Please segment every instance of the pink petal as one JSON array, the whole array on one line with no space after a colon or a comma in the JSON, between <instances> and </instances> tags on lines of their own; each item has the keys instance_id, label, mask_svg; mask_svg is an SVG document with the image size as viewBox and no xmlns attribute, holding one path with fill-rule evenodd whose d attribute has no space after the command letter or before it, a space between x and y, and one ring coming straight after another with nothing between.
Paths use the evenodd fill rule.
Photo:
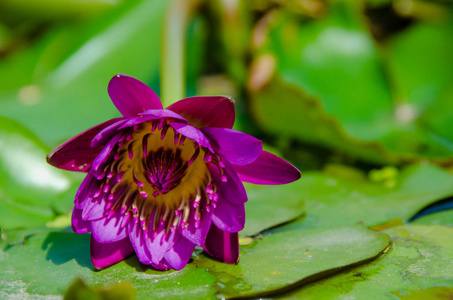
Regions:
<instances>
[{"instance_id":1,"label":"pink petal","mask_svg":"<svg viewBox=\"0 0 453 300\"><path fill-rule=\"evenodd\" d=\"M243 204L248 200L246 191L242 182L233 166L221 156L220 157L225 166L223 170L224 170L224 178L228 181L224 182L218 168L218 167L213 164L208 164L208 168L215 183L217 187L218 191L219 199L225 200L231 203L236 205Z\"/></svg>"},{"instance_id":2,"label":"pink petal","mask_svg":"<svg viewBox=\"0 0 453 300\"><path fill-rule=\"evenodd\" d=\"M122 118L117 118L105 122L91 128L77 135L59 146L47 155L47 162L55 167L71 171L86 172L90 169L92 162L102 149L103 148L92 148L90 145L92 139L101 131L105 128L121 119Z\"/></svg>"},{"instance_id":3,"label":"pink petal","mask_svg":"<svg viewBox=\"0 0 453 300\"><path fill-rule=\"evenodd\" d=\"M85 206L87 201L92 198L92 194L94 194L96 190L100 188L99 182L93 175L91 170L90 170L82 182L77 191L75 197L75 202L74 200L75 206L76 208L82 210Z\"/></svg>"},{"instance_id":4,"label":"pink petal","mask_svg":"<svg viewBox=\"0 0 453 300\"><path fill-rule=\"evenodd\" d=\"M239 260L239 250L238 233L230 233L219 229L215 226L211 226L211 228L209 232L204 245L203 246L204 250L212 257L222 262L233 264L237 264Z\"/></svg>"},{"instance_id":5,"label":"pink petal","mask_svg":"<svg viewBox=\"0 0 453 300\"><path fill-rule=\"evenodd\" d=\"M122 132L118 132L102 149L92 162L92 171L94 176L98 176L102 174L104 169L104 165L108 159L109 158L113 156L112 151L115 147L117 144L123 133Z\"/></svg>"},{"instance_id":6,"label":"pink petal","mask_svg":"<svg viewBox=\"0 0 453 300\"><path fill-rule=\"evenodd\" d=\"M211 220L212 210L209 212L206 211L206 200L202 199L199 205L201 206L200 214L201 214L199 227L197 228L195 225L194 217L195 213L195 209L191 209L189 213L188 221L188 225L186 226L182 223L180 224L179 229L180 233L188 240L197 245L202 245L204 242L210 226L211 224Z\"/></svg>"},{"instance_id":7,"label":"pink petal","mask_svg":"<svg viewBox=\"0 0 453 300\"><path fill-rule=\"evenodd\" d=\"M142 113L137 117L131 118L122 126L118 129L123 129L129 127L148 121L161 119L164 118L181 121L184 122L188 122L183 117L176 113L172 111L165 109L151 109L153 110L148 110Z\"/></svg>"},{"instance_id":8,"label":"pink petal","mask_svg":"<svg viewBox=\"0 0 453 300\"><path fill-rule=\"evenodd\" d=\"M154 91L142 82L130 76L122 74L118 74L111 79L108 86L108 92L114 104L124 117L134 117L143 112L150 109L162 109L162 105L158 96L154 92Z\"/></svg>"},{"instance_id":9,"label":"pink petal","mask_svg":"<svg viewBox=\"0 0 453 300\"><path fill-rule=\"evenodd\" d=\"M80 210L75 208L73 209L72 218L72 223L71 221L72 228L75 233L81 234L86 233L91 231L91 229L90 222L82 219L82 210Z\"/></svg>"},{"instance_id":10,"label":"pink petal","mask_svg":"<svg viewBox=\"0 0 453 300\"><path fill-rule=\"evenodd\" d=\"M150 219L148 226L147 238L145 240L146 246L151 256L152 263L155 265L159 265L161 262L166 252L174 245L175 241L179 239L180 233L175 229L166 234L165 235L166 224L159 224L156 229L154 235L152 230L153 226L154 218L154 214Z\"/></svg>"},{"instance_id":11,"label":"pink petal","mask_svg":"<svg viewBox=\"0 0 453 300\"><path fill-rule=\"evenodd\" d=\"M94 239L100 243L110 243L118 241L123 239L127 237L128 233L126 226L121 228L121 222L123 217L118 209L111 218L104 218L97 220L91 221L91 225L92 235Z\"/></svg>"},{"instance_id":12,"label":"pink petal","mask_svg":"<svg viewBox=\"0 0 453 300\"><path fill-rule=\"evenodd\" d=\"M133 253L133 248L128 238L123 239L112 243L100 243L96 241L93 237L91 237L90 248L91 256L91 260L94 268L98 270L105 268L123 260Z\"/></svg>"},{"instance_id":13,"label":"pink petal","mask_svg":"<svg viewBox=\"0 0 453 300\"><path fill-rule=\"evenodd\" d=\"M85 201L84 206L82 210L82 219L86 221L91 221L98 220L104 217L105 213L106 215L105 209L106 201L100 197L96 198L89 198Z\"/></svg>"},{"instance_id":14,"label":"pink petal","mask_svg":"<svg viewBox=\"0 0 453 300\"><path fill-rule=\"evenodd\" d=\"M243 166L234 165L234 168L237 172L241 180L249 183L269 185L286 184L300 179L301 175L300 171L292 165L279 157L266 151L262 151L261 155L252 164Z\"/></svg>"},{"instance_id":15,"label":"pink petal","mask_svg":"<svg viewBox=\"0 0 453 300\"><path fill-rule=\"evenodd\" d=\"M262 151L262 142L259 140L249 135L236 130L225 128L208 127L201 130L211 141L214 141L213 146L214 150L224 156L228 161L234 165L246 165L250 164L257 159Z\"/></svg>"},{"instance_id":16,"label":"pink petal","mask_svg":"<svg viewBox=\"0 0 453 300\"><path fill-rule=\"evenodd\" d=\"M151 263L151 266L155 269L162 271L170 270L171 268L166 260L163 258L159 263L155 264L156 263Z\"/></svg>"},{"instance_id":17,"label":"pink petal","mask_svg":"<svg viewBox=\"0 0 453 300\"><path fill-rule=\"evenodd\" d=\"M130 119L124 119L122 118L121 120L114 123L105 128L96 135L91 142L91 147L98 147L103 146L112 138L116 135L118 130L123 124L129 120Z\"/></svg>"},{"instance_id":18,"label":"pink petal","mask_svg":"<svg viewBox=\"0 0 453 300\"><path fill-rule=\"evenodd\" d=\"M152 255L148 248L146 244L146 239L150 238L146 234L144 230L140 226L139 222L135 223L130 221L128 225L129 237L130 241L138 258L141 263L148 265L152 264Z\"/></svg>"},{"instance_id":19,"label":"pink petal","mask_svg":"<svg viewBox=\"0 0 453 300\"><path fill-rule=\"evenodd\" d=\"M169 249L165 255L165 259L172 268L176 270L181 270L188 263L195 248L195 244L180 236L179 240L175 243L173 247Z\"/></svg>"},{"instance_id":20,"label":"pink petal","mask_svg":"<svg viewBox=\"0 0 453 300\"><path fill-rule=\"evenodd\" d=\"M198 128L209 127L217 127L232 128L235 120L234 102L233 99L223 96L197 96L183 99L169 106L168 109L176 112L188 120L190 124Z\"/></svg>"},{"instance_id":21,"label":"pink petal","mask_svg":"<svg viewBox=\"0 0 453 300\"><path fill-rule=\"evenodd\" d=\"M209 140L199 129L191 125L183 123L177 122L170 122L169 124L173 127L175 131L184 136L196 142L200 145L209 149L212 150Z\"/></svg>"},{"instance_id":22,"label":"pink petal","mask_svg":"<svg viewBox=\"0 0 453 300\"><path fill-rule=\"evenodd\" d=\"M216 208L214 209L212 217L212 221L220 230L225 231L232 233L238 232L244 228L245 222L245 211L244 204L235 205L226 200L219 197L219 198L216 204Z\"/></svg>"}]
</instances>

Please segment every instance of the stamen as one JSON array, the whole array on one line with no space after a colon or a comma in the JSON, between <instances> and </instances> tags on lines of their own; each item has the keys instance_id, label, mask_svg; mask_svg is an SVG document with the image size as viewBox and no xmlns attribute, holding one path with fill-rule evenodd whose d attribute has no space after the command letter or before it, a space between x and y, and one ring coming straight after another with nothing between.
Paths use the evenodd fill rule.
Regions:
<instances>
[{"instance_id":1,"label":"stamen","mask_svg":"<svg viewBox=\"0 0 453 300\"><path fill-rule=\"evenodd\" d=\"M169 127L167 124L164 124L164 125L161 132L161 138L159 139L163 140L164 139Z\"/></svg>"},{"instance_id":2,"label":"stamen","mask_svg":"<svg viewBox=\"0 0 453 300\"><path fill-rule=\"evenodd\" d=\"M186 138L185 136L181 135L180 142L179 140L179 145L183 145L184 142Z\"/></svg>"},{"instance_id":3,"label":"stamen","mask_svg":"<svg viewBox=\"0 0 453 300\"><path fill-rule=\"evenodd\" d=\"M133 142L131 142L128 146L128 155L129 159L131 159L132 161L133 155Z\"/></svg>"},{"instance_id":4,"label":"stamen","mask_svg":"<svg viewBox=\"0 0 453 300\"><path fill-rule=\"evenodd\" d=\"M158 121L153 121L152 124L151 132L154 132L155 131L157 127Z\"/></svg>"},{"instance_id":5,"label":"stamen","mask_svg":"<svg viewBox=\"0 0 453 300\"><path fill-rule=\"evenodd\" d=\"M143 154L143 158L146 158L147 154L147 149L148 139L151 134L145 134L142 139L142 144Z\"/></svg>"},{"instance_id":6,"label":"stamen","mask_svg":"<svg viewBox=\"0 0 453 300\"><path fill-rule=\"evenodd\" d=\"M174 145L178 145L179 137L180 136L179 133L175 132L174 135Z\"/></svg>"},{"instance_id":7,"label":"stamen","mask_svg":"<svg viewBox=\"0 0 453 300\"><path fill-rule=\"evenodd\" d=\"M107 215L107 219L108 219L112 218L115 213L115 211L114 210L110 210Z\"/></svg>"},{"instance_id":8,"label":"stamen","mask_svg":"<svg viewBox=\"0 0 453 300\"><path fill-rule=\"evenodd\" d=\"M133 132L135 131L130 130L128 133L127 138L126 136L126 141L128 141L132 140L133 136Z\"/></svg>"},{"instance_id":9,"label":"stamen","mask_svg":"<svg viewBox=\"0 0 453 300\"><path fill-rule=\"evenodd\" d=\"M158 124L158 130L162 130L163 129L164 125L166 122L166 120L164 119L160 119L159 123Z\"/></svg>"},{"instance_id":10,"label":"stamen","mask_svg":"<svg viewBox=\"0 0 453 300\"><path fill-rule=\"evenodd\" d=\"M129 223L131 215L128 211L127 213L123 215L120 227L123 228Z\"/></svg>"},{"instance_id":11,"label":"stamen","mask_svg":"<svg viewBox=\"0 0 453 300\"><path fill-rule=\"evenodd\" d=\"M197 208L199 206L201 199L200 190L199 186L197 189L197 193L194 200L193 205L194 208Z\"/></svg>"},{"instance_id":12,"label":"stamen","mask_svg":"<svg viewBox=\"0 0 453 300\"><path fill-rule=\"evenodd\" d=\"M143 183L137 179L137 176L135 170L133 172L133 180L136 184L137 186L141 188L144 187L144 183Z\"/></svg>"},{"instance_id":13,"label":"stamen","mask_svg":"<svg viewBox=\"0 0 453 300\"><path fill-rule=\"evenodd\" d=\"M200 148L199 147L197 148L196 149L194 153L190 159L187 164L189 166L196 160L200 152Z\"/></svg>"},{"instance_id":14,"label":"stamen","mask_svg":"<svg viewBox=\"0 0 453 300\"><path fill-rule=\"evenodd\" d=\"M212 156L209 151L207 151L205 152L204 161L206 162L210 162L212 158Z\"/></svg>"}]
</instances>

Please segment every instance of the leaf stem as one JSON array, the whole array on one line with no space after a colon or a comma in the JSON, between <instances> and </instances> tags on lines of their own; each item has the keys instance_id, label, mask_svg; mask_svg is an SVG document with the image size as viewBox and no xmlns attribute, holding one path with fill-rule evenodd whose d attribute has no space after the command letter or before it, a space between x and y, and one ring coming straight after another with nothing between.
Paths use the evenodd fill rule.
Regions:
<instances>
[{"instance_id":1,"label":"leaf stem","mask_svg":"<svg viewBox=\"0 0 453 300\"><path fill-rule=\"evenodd\" d=\"M164 23L161 41L161 64L160 68L161 90L161 98L164 108L186 96L186 45L187 29L193 13L202 1L200 0L176 0L170 6L164 18Z\"/></svg>"}]
</instances>

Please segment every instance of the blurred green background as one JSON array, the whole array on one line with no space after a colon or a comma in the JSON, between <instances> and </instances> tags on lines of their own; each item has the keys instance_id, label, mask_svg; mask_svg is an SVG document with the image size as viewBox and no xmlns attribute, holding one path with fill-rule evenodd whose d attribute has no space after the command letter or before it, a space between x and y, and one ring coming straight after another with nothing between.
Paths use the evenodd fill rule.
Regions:
<instances>
[{"instance_id":1,"label":"blurred green background","mask_svg":"<svg viewBox=\"0 0 453 300\"><path fill-rule=\"evenodd\" d=\"M107 94L107 85L111 77L118 73L128 74L146 83L162 96L164 107L186 96L230 94L235 100L237 117L235 128L256 136L266 143L265 148L282 156L304 172L300 184L262 189L249 185L250 202L247 213L248 224L242 236L251 236L270 228L265 234L312 228L332 228L361 223L377 231L403 225L425 208L439 207L444 212L431 215L425 226L441 225L449 229L453 223L450 198L453 194L453 73L453 30L452 1L394 0L167 0L152 1L142 0L0 0L0 228L4 253L23 244L25 238L48 232L67 232L75 193L84 175L60 171L46 164L45 156L54 147L83 130L109 119L120 116ZM0 296L10 295L16 289L8 277L0 278ZM39 295L63 294L69 284L63 283L58 291L35 288ZM451 285L444 282L431 281L423 287ZM274 219L266 219L277 209L282 209ZM83 282L75 282L76 287L88 289ZM411 282L412 289L423 284ZM286 204L280 204L279 198L287 199ZM92 294L109 292L88 290ZM453 259L451 250L446 259Z\"/></svg>"}]
</instances>

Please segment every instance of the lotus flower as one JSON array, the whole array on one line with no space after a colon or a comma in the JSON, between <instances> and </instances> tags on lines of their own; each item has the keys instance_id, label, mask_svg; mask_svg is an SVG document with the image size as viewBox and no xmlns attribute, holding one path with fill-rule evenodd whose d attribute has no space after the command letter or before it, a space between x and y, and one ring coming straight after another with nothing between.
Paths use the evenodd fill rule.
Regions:
<instances>
[{"instance_id":1,"label":"lotus flower","mask_svg":"<svg viewBox=\"0 0 453 300\"><path fill-rule=\"evenodd\" d=\"M221 96L194 97L183 99L163 109L158 97L146 84L126 75L115 75L108 85L108 92L114 104L123 116L102 123L83 132L62 144L46 157L52 166L71 171L88 172L76 194L72 218L72 227L75 233L92 233L90 247L92 263L95 269L102 269L118 262L135 252L140 262L160 270L181 269L187 264L196 245L202 246L210 256L227 263L237 263L239 257L238 232L244 227L245 217L244 203L248 200L242 181L258 184L282 184L291 182L300 178L300 172L293 166L277 156L262 150L262 142L254 137L232 129L235 118L233 99Z\"/></svg>"}]
</instances>

